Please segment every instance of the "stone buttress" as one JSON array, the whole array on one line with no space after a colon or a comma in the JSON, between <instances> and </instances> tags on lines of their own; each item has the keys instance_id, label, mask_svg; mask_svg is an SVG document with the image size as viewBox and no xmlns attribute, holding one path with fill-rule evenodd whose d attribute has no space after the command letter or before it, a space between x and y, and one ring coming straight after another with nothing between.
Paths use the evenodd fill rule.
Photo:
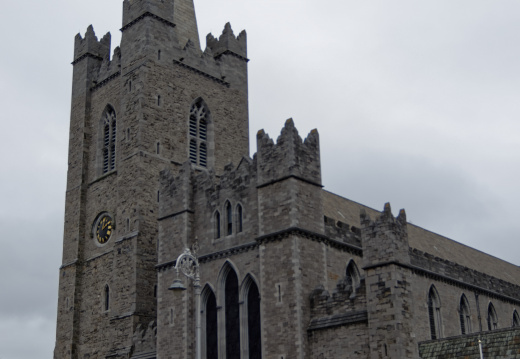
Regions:
<instances>
[{"instance_id":1,"label":"stone buttress","mask_svg":"<svg viewBox=\"0 0 520 359\"><path fill-rule=\"evenodd\" d=\"M403 209L397 218L392 215L390 206L387 202L381 215L373 221L369 217L366 213L362 212L361 216L362 230L363 268L365 272L370 354L370 359L389 358L395 359L412 358L418 358L417 342L414 335L413 316L413 296L411 278L413 273L409 267L410 262L406 215Z\"/></svg>"}]
</instances>

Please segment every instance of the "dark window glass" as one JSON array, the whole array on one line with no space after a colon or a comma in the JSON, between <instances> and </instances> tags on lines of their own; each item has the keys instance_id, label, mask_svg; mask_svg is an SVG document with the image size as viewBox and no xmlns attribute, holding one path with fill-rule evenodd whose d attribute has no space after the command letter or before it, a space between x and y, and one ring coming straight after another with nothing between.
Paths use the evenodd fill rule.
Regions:
<instances>
[{"instance_id":1,"label":"dark window glass","mask_svg":"<svg viewBox=\"0 0 520 359\"><path fill-rule=\"evenodd\" d=\"M238 279L236 273L232 270L230 270L226 278L225 287L225 316L226 320L225 324L226 334L226 359L240 359L240 326L239 315L238 292Z\"/></svg>"},{"instance_id":2,"label":"dark window glass","mask_svg":"<svg viewBox=\"0 0 520 359\"><path fill-rule=\"evenodd\" d=\"M249 359L262 359L261 346L261 332L260 309L260 299L257 285L253 282L250 287L247 300L248 302L248 323Z\"/></svg>"},{"instance_id":3,"label":"dark window glass","mask_svg":"<svg viewBox=\"0 0 520 359\"><path fill-rule=\"evenodd\" d=\"M206 354L207 352L206 359L218 359L218 340L217 329L218 331L217 322L217 315L216 300L215 296L212 291L208 297L206 305Z\"/></svg>"}]
</instances>

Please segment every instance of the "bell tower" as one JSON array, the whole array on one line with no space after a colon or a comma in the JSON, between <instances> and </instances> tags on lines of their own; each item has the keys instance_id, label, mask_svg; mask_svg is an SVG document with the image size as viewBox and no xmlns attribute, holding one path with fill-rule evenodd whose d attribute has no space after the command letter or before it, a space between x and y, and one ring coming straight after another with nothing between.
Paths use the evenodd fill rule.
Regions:
<instances>
[{"instance_id":1,"label":"bell tower","mask_svg":"<svg viewBox=\"0 0 520 359\"><path fill-rule=\"evenodd\" d=\"M62 264L60 274L56 344L54 354L55 359L130 358L136 350L133 338L137 328L153 326L157 315L156 283L158 211L161 194L159 190L159 173L165 169L177 174L184 163L189 163L195 171L220 175L228 163L239 163L241 158L249 154L248 130L247 43L245 31L236 36L228 23L218 39L209 33L205 50L201 51L193 0L123 0L122 44L111 52L110 33L99 39L91 25L83 37L79 33L75 38L69 148Z\"/></svg>"}]
</instances>

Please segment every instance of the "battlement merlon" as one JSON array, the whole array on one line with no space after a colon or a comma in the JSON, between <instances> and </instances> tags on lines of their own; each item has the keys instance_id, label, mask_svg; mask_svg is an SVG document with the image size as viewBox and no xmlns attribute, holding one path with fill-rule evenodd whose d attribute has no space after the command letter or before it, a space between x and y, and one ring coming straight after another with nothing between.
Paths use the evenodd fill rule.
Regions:
<instances>
[{"instance_id":1,"label":"battlement merlon","mask_svg":"<svg viewBox=\"0 0 520 359\"><path fill-rule=\"evenodd\" d=\"M363 266L367 268L394 262L406 264L410 263L408 234L405 209L401 209L397 218L394 217L391 211L390 203L386 203L383 211L373 222L363 209L360 216L362 226L361 233L363 253Z\"/></svg>"},{"instance_id":2,"label":"battlement merlon","mask_svg":"<svg viewBox=\"0 0 520 359\"><path fill-rule=\"evenodd\" d=\"M312 130L304 141L300 137L292 119L288 119L275 144L263 130L260 130L257 135L257 155L258 177L258 185L262 185L290 177L294 177L304 181L321 187L321 163L320 158L319 135L316 129Z\"/></svg>"},{"instance_id":3,"label":"battlement merlon","mask_svg":"<svg viewBox=\"0 0 520 359\"><path fill-rule=\"evenodd\" d=\"M102 61L107 58L110 58L111 36L110 32L104 35L102 39L98 41L98 39L95 34L94 29L92 25L90 25L87 30L84 37L83 37L78 33L75 38L74 57L73 64L77 63L81 59L85 57L91 57L96 58Z\"/></svg>"},{"instance_id":4,"label":"battlement merlon","mask_svg":"<svg viewBox=\"0 0 520 359\"><path fill-rule=\"evenodd\" d=\"M228 54L240 57L247 62L247 35L245 30L242 30L240 34L236 38L233 32L232 28L229 22L226 24L222 33L217 40L211 33L207 35L206 40L207 45L211 50L215 58L217 58L223 55Z\"/></svg>"}]
</instances>

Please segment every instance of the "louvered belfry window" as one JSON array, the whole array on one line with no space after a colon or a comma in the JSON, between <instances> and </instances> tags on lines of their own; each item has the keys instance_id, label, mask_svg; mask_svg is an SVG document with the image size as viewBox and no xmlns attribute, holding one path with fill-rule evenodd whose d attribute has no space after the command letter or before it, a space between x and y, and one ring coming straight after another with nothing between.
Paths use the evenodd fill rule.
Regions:
<instances>
[{"instance_id":1,"label":"louvered belfry window","mask_svg":"<svg viewBox=\"0 0 520 359\"><path fill-rule=\"evenodd\" d=\"M208 120L209 114L207 108L202 100L199 100L193 104L190 110L189 127L189 158L191 163L198 165L202 167L207 167L208 157L207 135L208 127Z\"/></svg>"},{"instance_id":2,"label":"louvered belfry window","mask_svg":"<svg viewBox=\"0 0 520 359\"><path fill-rule=\"evenodd\" d=\"M103 147L102 151L103 159L103 174L115 169L116 159L116 115L114 110L111 106L107 106L104 114L103 121Z\"/></svg>"}]
</instances>

